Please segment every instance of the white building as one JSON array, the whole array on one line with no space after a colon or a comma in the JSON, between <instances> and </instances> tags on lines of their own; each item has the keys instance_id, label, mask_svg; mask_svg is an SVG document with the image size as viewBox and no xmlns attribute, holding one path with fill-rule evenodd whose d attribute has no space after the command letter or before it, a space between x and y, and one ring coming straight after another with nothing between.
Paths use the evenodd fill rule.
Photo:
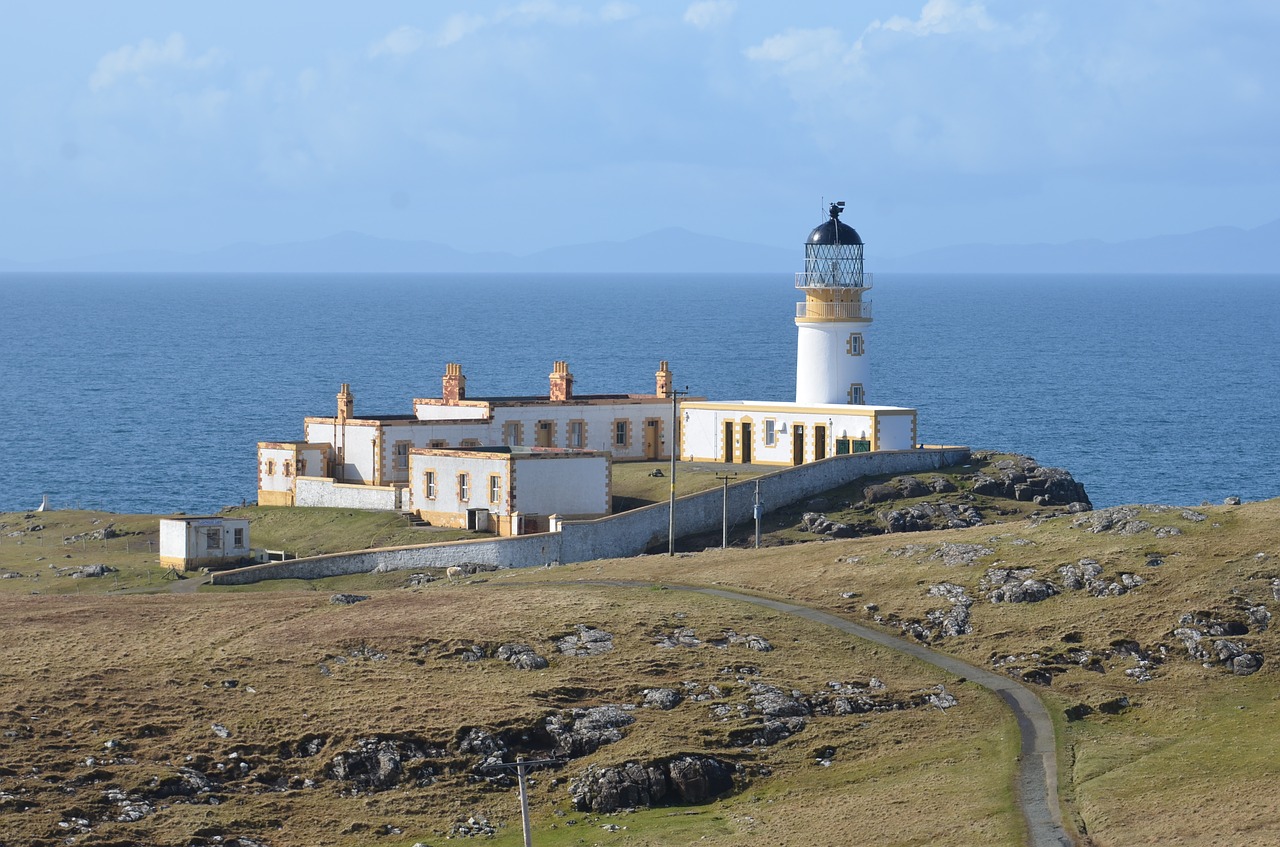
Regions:
<instances>
[{"instance_id":1,"label":"white building","mask_svg":"<svg viewBox=\"0 0 1280 847\"><path fill-rule=\"evenodd\" d=\"M871 323L871 303L862 297L871 287L871 276L864 272L863 241L855 230L839 220L844 203L831 205L828 220L813 229L806 240L804 270L796 274L795 285L806 297L796 308L797 343L796 402L721 402L689 401L681 404L682 427L680 453L684 460L781 465L796 465L854 451L913 449L917 443L917 410L902 407L866 405L869 377L867 331Z\"/></svg>"},{"instance_id":2,"label":"white building","mask_svg":"<svg viewBox=\"0 0 1280 847\"><path fill-rule=\"evenodd\" d=\"M518 535L549 530L552 515L565 519L583 519L600 517L611 513L611 461L609 452L534 446L495 446L464 449L411 448L410 453L409 509L434 525L493 531L500 535Z\"/></svg>"},{"instance_id":3,"label":"white building","mask_svg":"<svg viewBox=\"0 0 1280 847\"><path fill-rule=\"evenodd\" d=\"M191 516L187 517L160 519L160 562L163 566L186 570L195 570L204 567L215 568L236 566L247 560L251 555L248 520L215 516Z\"/></svg>"},{"instance_id":4,"label":"white building","mask_svg":"<svg viewBox=\"0 0 1280 847\"><path fill-rule=\"evenodd\" d=\"M337 397L337 414L332 417L306 417L303 440L295 442L258 442L258 501L260 505L335 506L376 509L410 509L410 454L416 448L474 448L489 446L564 448L608 453L614 461L669 459L668 434L672 410L670 394L673 377L665 360L658 367L654 394L574 395L573 378L565 362L556 362L550 375L550 392L545 396L469 398L460 365L450 362L442 379L442 397L413 399L413 415L356 416L351 388L344 383Z\"/></svg>"}]
</instances>

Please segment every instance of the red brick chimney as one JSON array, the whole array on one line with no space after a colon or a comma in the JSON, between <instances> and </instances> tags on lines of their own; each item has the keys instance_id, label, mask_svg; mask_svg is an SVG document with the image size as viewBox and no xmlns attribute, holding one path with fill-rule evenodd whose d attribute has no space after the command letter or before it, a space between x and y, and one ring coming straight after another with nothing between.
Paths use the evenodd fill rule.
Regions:
<instances>
[{"instance_id":1,"label":"red brick chimney","mask_svg":"<svg viewBox=\"0 0 1280 847\"><path fill-rule=\"evenodd\" d=\"M442 379L443 386L442 397L446 404L456 403L466 398L466 377L462 374L460 364L454 363L446 363L446 371Z\"/></svg>"},{"instance_id":2,"label":"red brick chimney","mask_svg":"<svg viewBox=\"0 0 1280 847\"><path fill-rule=\"evenodd\" d=\"M567 361L555 361L553 367L553 372L549 375L550 381L550 400L554 402L565 402L572 399L572 392L573 376L568 370Z\"/></svg>"}]
</instances>

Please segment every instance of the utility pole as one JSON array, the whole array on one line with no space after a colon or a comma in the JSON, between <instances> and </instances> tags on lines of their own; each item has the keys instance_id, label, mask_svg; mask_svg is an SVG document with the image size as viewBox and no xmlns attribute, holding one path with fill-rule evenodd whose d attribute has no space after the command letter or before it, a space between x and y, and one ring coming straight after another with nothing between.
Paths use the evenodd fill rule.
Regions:
<instances>
[{"instance_id":1,"label":"utility pole","mask_svg":"<svg viewBox=\"0 0 1280 847\"><path fill-rule=\"evenodd\" d=\"M564 764L561 760L554 759L538 760L526 760L521 756L517 756L515 763L496 763L485 766L483 770L495 770L500 769L515 770L517 774L523 833L523 847L531 847L531 829L529 817L526 778L526 769L530 766L557 765Z\"/></svg>"},{"instance_id":2,"label":"utility pole","mask_svg":"<svg viewBox=\"0 0 1280 847\"><path fill-rule=\"evenodd\" d=\"M674 556L675 538L676 463L679 446L679 431L678 396L685 396L689 393L687 386L682 390L671 389L672 410L671 443L669 444L670 456L669 518L669 556Z\"/></svg>"},{"instance_id":3,"label":"utility pole","mask_svg":"<svg viewBox=\"0 0 1280 847\"><path fill-rule=\"evenodd\" d=\"M758 477L755 482L755 495L753 509L753 514L755 525L755 547L757 550L760 546L763 509L760 500L760 482Z\"/></svg>"},{"instance_id":4,"label":"utility pole","mask_svg":"<svg viewBox=\"0 0 1280 847\"><path fill-rule=\"evenodd\" d=\"M729 474L717 475L716 479L722 481L723 485L722 510L722 549L727 549L728 531L727 488L730 480L736 478L737 472Z\"/></svg>"}]
</instances>

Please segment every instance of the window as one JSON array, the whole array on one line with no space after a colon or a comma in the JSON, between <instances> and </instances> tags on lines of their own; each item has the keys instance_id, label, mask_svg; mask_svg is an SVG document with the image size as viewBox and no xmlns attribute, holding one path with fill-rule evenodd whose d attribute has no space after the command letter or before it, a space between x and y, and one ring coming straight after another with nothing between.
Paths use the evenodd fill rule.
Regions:
<instances>
[{"instance_id":1,"label":"window","mask_svg":"<svg viewBox=\"0 0 1280 847\"><path fill-rule=\"evenodd\" d=\"M585 423L582 421L569 421L568 446L572 448L582 448L585 443Z\"/></svg>"},{"instance_id":2,"label":"window","mask_svg":"<svg viewBox=\"0 0 1280 847\"><path fill-rule=\"evenodd\" d=\"M857 405L861 405L865 403L865 396L862 384L852 384L849 390L848 395L850 404Z\"/></svg>"},{"instance_id":3,"label":"window","mask_svg":"<svg viewBox=\"0 0 1280 847\"><path fill-rule=\"evenodd\" d=\"M460 501L465 501L469 500L470 491L469 490L469 473L459 473L457 478L458 486L458 497Z\"/></svg>"},{"instance_id":4,"label":"window","mask_svg":"<svg viewBox=\"0 0 1280 847\"><path fill-rule=\"evenodd\" d=\"M496 474L489 477L489 502L492 504L499 504L501 497L501 476Z\"/></svg>"},{"instance_id":5,"label":"window","mask_svg":"<svg viewBox=\"0 0 1280 847\"><path fill-rule=\"evenodd\" d=\"M471 438L461 440L460 446L464 448L472 448L481 446L481 442L479 439Z\"/></svg>"},{"instance_id":6,"label":"window","mask_svg":"<svg viewBox=\"0 0 1280 847\"><path fill-rule=\"evenodd\" d=\"M861 356L864 352L864 343L862 333L851 333L848 339L847 346L847 351L850 356Z\"/></svg>"},{"instance_id":7,"label":"window","mask_svg":"<svg viewBox=\"0 0 1280 847\"><path fill-rule=\"evenodd\" d=\"M629 446L630 440L630 422L627 420L615 420L614 445L618 447L625 447Z\"/></svg>"},{"instance_id":8,"label":"window","mask_svg":"<svg viewBox=\"0 0 1280 847\"><path fill-rule=\"evenodd\" d=\"M436 498L436 473L432 470L428 470L424 472L423 490L424 490L426 499L432 500Z\"/></svg>"},{"instance_id":9,"label":"window","mask_svg":"<svg viewBox=\"0 0 1280 847\"><path fill-rule=\"evenodd\" d=\"M297 472L299 476L303 476L306 474L307 462L305 458L299 458L297 464Z\"/></svg>"},{"instance_id":10,"label":"window","mask_svg":"<svg viewBox=\"0 0 1280 847\"><path fill-rule=\"evenodd\" d=\"M212 551L222 549L222 527L208 527L205 529L206 543L206 550Z\"/></svg>"},{"instance_id":11,"label":"window","mask_svg":"<svg viewBox=\"0 0 1280 847\"><path fill-rule=\"evenodd\" d=\"M282 464L282 474L284 477L288 477L292 476L292 462L286 459Z\"/></svg>"},{"instance_id":12,"label":"window","mask_svg":"<svg viewBox=\"0 0 1280 847\"><path fill-rule=\"evenodd\" d=\"M774 446L776 443L776 421L773 419L766 419L764 422L764 442L765 446Z\"/></svg>"},{"instance_id":13,"label":"window","mask_svg":"<svg viewBox=\"0 0 1280 847\"><path fill-rule=\"evenodd\" d=\"M244 541L244 534L245 530L242 528L235 528L233 531L233 546L237 549L241 549L245 546Z\"/></svg>"},{"instance_id":14,"label":"window","mask_svg":"<svg viewBox=\"0 0 1280 847\"><path fill-rule=\"evenodd\" d=\"M275 461L271 459L268 459L265 464L265 474L268 476L273 476L275 473Z\"/></svg>"},{"instance_id":15,"label":"window","mask_svg":"<svg viewBox=\"0 0 1280 847\"><path fill-rule=\"evenodd\" d=\"M503 426L503 440L505 445L510 446L516 446L520 445L522 441L521 424L519 421L508 421Z\"/></svg>"},{"instance_id":16,"label":"window","mask_svg":"<svg viewBox=\"0 0 1280 847\"><path fill-rule=\"evenodd\" d=\"M407 470L409 462L409 451L410 443L407 441L398 441L393 444L392 449L392 467L396 470Z\"/></svg>"},{"instance_id":17,"label":"window","mask_svg":"<svg viewBox=\"0 0 1280 847\"><path fill-rule=\"evenodd\" d=\"M448 447L448 443L447 440L441 439L437 439L429 441L429 447L432 449L443 449Z\"/></svg>"}]
</instances>

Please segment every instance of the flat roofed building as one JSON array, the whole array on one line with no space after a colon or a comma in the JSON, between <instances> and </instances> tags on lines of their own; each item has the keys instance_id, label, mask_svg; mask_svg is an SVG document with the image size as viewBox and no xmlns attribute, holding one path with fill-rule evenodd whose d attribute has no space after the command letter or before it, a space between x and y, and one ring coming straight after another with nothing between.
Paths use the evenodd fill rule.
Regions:
<instances>
[{"instance_id":1,"label":"flat roofed building","mask_svg":"<svg viewBox=\"0 0 1280 847\"><path fill-rule=\"evenodd\" d=\"M491 531L504 536L548 531L552 515L565 519L586 519L604 516L611 512L611 457L607 451L527 446L495 446L458 449L415 448L410 451L409 509L433 525Z\"/></svg>"},{"instance_id":2,"label":"flat roofed building","mask_svg":"<svg viewBox=\"0 0 1280 847\"><path fill-rule=\"evenodd\" d=\"M160 565L186 571L204 568L217 569L242 564L251 557L249 520L217 516L186 516L178 518L160 519Z\"/></svg>"}]
</instances>

